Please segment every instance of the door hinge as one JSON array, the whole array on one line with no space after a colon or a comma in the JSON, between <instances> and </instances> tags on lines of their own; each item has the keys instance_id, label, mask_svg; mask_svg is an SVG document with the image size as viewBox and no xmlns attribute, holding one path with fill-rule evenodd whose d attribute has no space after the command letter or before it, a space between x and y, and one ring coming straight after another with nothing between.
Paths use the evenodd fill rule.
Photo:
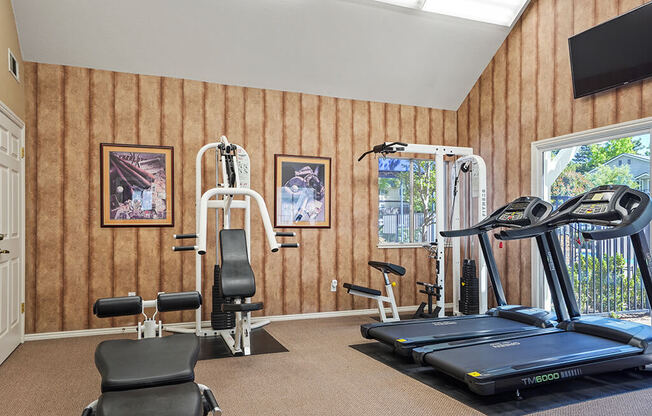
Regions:
<instances>
[{"instance_id":1,"label":"door hinge","mask_svg":"<svg viewBox=\"0 0 652 416\"><path fill-rule=\"evenodd\" d=\"M25 312L25 304L23 301L21 304L21 313L24 314Z\"/></svg>"},{"instance_id":2,"label":"door hinge","mask_svg":"<svg viewBox=\"0 0 652 416\"><path fill-rule=\"evenodd\" d=\"M20 154L21 155L21 159L24 159L25 157L25 148L23 147L21 147Z\"/></svg>"}]
</instances>

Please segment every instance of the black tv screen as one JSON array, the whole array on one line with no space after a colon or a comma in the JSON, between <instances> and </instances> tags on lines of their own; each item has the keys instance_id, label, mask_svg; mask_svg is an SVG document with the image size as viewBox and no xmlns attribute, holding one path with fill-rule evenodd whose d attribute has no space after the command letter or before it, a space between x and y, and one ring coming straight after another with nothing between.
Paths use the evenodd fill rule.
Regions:
<instances>
[{"instance_id":1,"label":"black tv screen","mask_svg":"<svg viewBox=\"0 0 652 416\"><path fill-rule=\"evenodd\" d=\"M569 38L569 49L575 99L581 97L652 76L652 1L625 14Z\"/></svg>"}]
</instances>

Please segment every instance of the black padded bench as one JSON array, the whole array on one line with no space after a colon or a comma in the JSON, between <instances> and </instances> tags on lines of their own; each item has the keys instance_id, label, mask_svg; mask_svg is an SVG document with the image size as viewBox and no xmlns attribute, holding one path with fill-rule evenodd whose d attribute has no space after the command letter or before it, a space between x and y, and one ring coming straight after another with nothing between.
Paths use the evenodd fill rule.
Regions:
<instances>
[{"instance_id":1,"label":"black padded bench","mask_svg":"<svg viewBox=\"0 0 652 416\"><path fill-rule=\"evenodd\" d=\"M139 338L144 335L144 339L123 339L103 341L98 346L95 353L95 362L102 379L100 398L86 407L83 412L82 416L204 416L210 412L222 414L211 390L205 386L194 382L195 378L194 367L197 361L199 352L199 340L195 334L183 334L161 337L161 322L156 331L141 331L141 323L138 327ZM99 299L94 303L93 311L97 317L124 316L142 314L146 316L146 323L155 322L145 314L145 307L153 308L152 300L145 302L138 296ZM180 293L160 293L155 301L156 312L196 309L203 303L199 292L182 292Z\"/></svg>"},{"instance_id":2,"label":"black padded bench","mask_svg":"<svg viewBox=\"0 0 652 416\"><path fill-rule=\"evenodd\" d=\"M195 380L194 367L198 359L199 349L199 339L193 334L180 334L159 338L153 338L138 340L124 339L103 341L98 346L95 353L95 362L102 379L101 392L128 390L138 388L191 382Z\"/></svg>"},{"instance_id":3,"label":"black padded bench","mask_svg":"<svg viewBox=\"0 0 652 416\"><path fill-rule=\"evenodd\" d=\"M97 406L97 416L149 416L153 415L162 416L204 416L204 408L202 400L202 395L199 388L194 382L180 384L147 388L118 392L106 392L99 398Z\"/></svg>"},{"instance_id":4,"label":"black padded bench","mask_svg":"<svg viewBox=\"0 0 652 416\"><path fill-rule=\"evenodd\" d=\"M396 303L392 288L396 284L389 281L388 274L403 276L406 272L405 268L394 264L383 262L373 261L369 261L368 265L377 270L383 273L384 285L387 296L383 296L380 290L375 289L350 283L343 283L343 287L347 289L347 293L356 296L373 299L377 302L380 316L383 322L394 321L400 320ZM392 311L392 317L388 318L385 313L384 306L384 302L389 303Z\"/></svg>"},{"instance_id":5,"label":"black padded bench","mask_svg":"<svg viewBox=\"0 0 652 416\"><path fill-rule=\"evenodd\" d=\"M400 276L405 275L406 269L401 266L390 263L374 261L368 261L368 265L384 273L390 274L394 274Z\"/></svg>"},{"instance_id":6,"label":"black padded bench","mask_svg":"<svg viewBox=\"0 0 652 416\"><path fill-rule=\"evenodd\" d=\"M374 289L366 287L356 285L348 283L343 283L343 287L347 289L347 293L348 293L352 290L369 294L375 296L379 296L381 295L381 291Z\"/></svg>"}]
</instances>

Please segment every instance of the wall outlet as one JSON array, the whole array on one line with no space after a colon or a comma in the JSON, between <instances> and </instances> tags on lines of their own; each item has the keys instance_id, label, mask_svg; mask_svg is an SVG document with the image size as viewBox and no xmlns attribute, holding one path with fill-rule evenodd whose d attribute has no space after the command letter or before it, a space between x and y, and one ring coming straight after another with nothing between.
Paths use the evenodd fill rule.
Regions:
<instances>
[{"instance_id":1,"label":"wall outlet","mask_svg":"<svg viewBox=\"0 0 652 416\"><path fill-rule=\"evenodd\" d=\"M136 296L136 292L128 292L128 296Z\"/></svg>"},{"instance_id":2,"label":"wall outlet","mask_svg":"<svg viewBox=\"0 0 652 416\"><path fill-rule=\"evenodd\" d=\"M335 279L331 281L331 286L330 288L331 292L335 292L337 289L337 283L338 283L336 279Z\"/></svg>"}]
</instances>

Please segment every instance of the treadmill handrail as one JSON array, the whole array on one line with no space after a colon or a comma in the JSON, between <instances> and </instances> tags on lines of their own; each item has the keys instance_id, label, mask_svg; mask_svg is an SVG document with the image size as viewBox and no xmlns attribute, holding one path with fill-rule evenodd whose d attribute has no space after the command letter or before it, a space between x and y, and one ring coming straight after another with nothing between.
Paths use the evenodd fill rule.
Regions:
<instances>
[{"instance_id":1,"label":"treadmill handrail","mask_svg":"<svg viewBox=\"0 0 652 416\"><path fill-rule=\"evenodd\" d=\"M497 227L495 224L495 220L505 209L510 204L506 204L496 210L484 219L478 223L470 227L464 229L452 230L440 231L440 235L444 237L461 237L466 236L477 235Z\"/></svg>"},{"instance_id":2,"label":"treadmill handrail","mask_svg":"<svg viewBox=\"0 0 652 416\"><path fill-rule=\"evenodd\" d=\"M536 197L524 196L502 206L494 211L484 219L472 226L464 229L441 231L440 234L444 237L459 237L477 235L501 227L526 227L530 225L512 224L500 219L501 215L506 211L514 204L518 202L526 202L530 205L523 211L524 216L523 220L528 221L539 220L546 217L553 211L551 204ZM545 211L534 212L535 208L539 208L544 207Z\"/></svg>"},{"instance_id":3,"label":"treadmill handrail","mask_svg":"<svg viewBox=\"0 0 652 416\"><path fill-rule=\"evenodd\" d=\"M635 234L645 228L650 222L652 218L652 205L648 196L640 191L631 190L632 192L623 196L630 195L637 198L638 204L629 211L622 212L623 218L621 224L614 227L602 230L591 230L581 232L585 239L598 240L602 240L631 235Z\"/></svg>"},{"instance_id":4,"label":"treadmill handrail","mask_svg":"<svg viewBox=\"0 0 652 416\"><path fill-rule=\"evenodd\" d=\"M550 226L550 224L554 218L558 218L563 210L564 211L570 207L574 207L584 194L573 197L568 200L542 220L534 224L517 229L509 230L503 230L499 233L494 235L498 240L509 240L531 238L544 233L556 227Z\"/></svg>"}]
</instances>

